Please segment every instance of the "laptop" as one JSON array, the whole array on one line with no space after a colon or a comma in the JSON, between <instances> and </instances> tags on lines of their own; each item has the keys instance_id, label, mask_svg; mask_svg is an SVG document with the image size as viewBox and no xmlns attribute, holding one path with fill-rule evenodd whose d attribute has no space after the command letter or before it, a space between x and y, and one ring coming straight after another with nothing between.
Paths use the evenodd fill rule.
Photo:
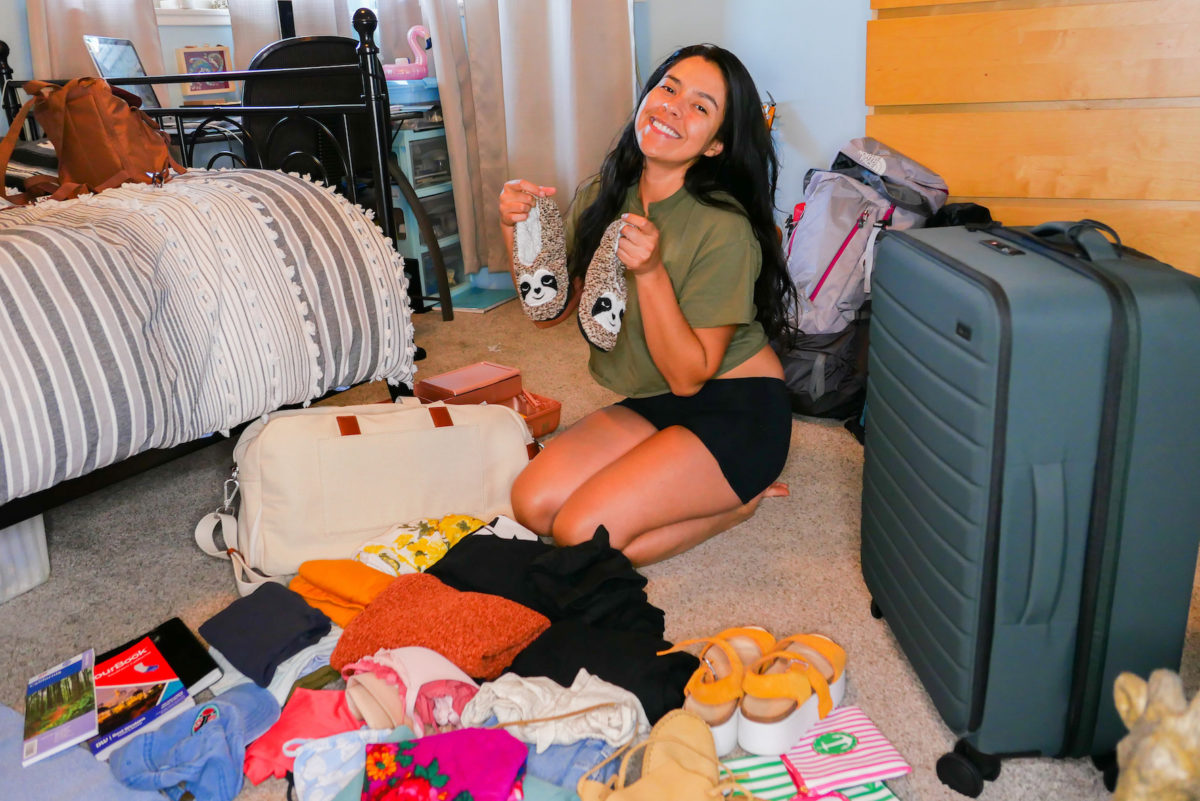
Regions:
<instances>
[{"instance_id":1,"label":"laptop","mask_svg":"<svg viewBox=\"0 0 1200 801\"><path fill-rule=\"evenodd\" d=\"M146 72L134 45L129 39L88 35L83 36L86 48L101 77L108 79L135 77L147 77ZM139 85L119 85L123 89L139 96L142 100L142 107L146 109L160 109L162 106L152 86L147 84ZM159 123L168 133L175 134L176 130L173 121L163 118ZM185 134L194 131L200 124L200 120L190 120L183 123ZM209 123L208 129L219 129L228 127L218 121Z\"/></svg>"},{"instance_id":2,"label":"laptop","mask_svg":"<svg viewBox=\"0 0 1200 801\"><path fill-rule=\"evenodd\" d=\"M148 76L134 46L129 39L84 35L83 37L86 48L101 77L107 79ZM149 109L157 109L162 107L151 85L125 85L120 87L141 97L143 107Z\"/></svg>"}]
</instances>

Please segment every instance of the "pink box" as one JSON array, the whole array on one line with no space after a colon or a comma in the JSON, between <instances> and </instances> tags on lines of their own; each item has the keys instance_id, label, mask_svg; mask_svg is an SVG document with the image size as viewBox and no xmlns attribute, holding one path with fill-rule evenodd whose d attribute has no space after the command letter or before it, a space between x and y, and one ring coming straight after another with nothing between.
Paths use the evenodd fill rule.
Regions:
<instances>
[{"instance_id":1,"label":"pink box","mask_svg":"<svg viewBox=\"0 0 1200 801\"><path fill-rule=\"evenodd\" d=\"M513 397L522 391L521 373L519 369L490 362L482 361L419 381L415 385L414 394L423 402L443 401L449 404L499 403Z\"/></svg>"}]
</instances>

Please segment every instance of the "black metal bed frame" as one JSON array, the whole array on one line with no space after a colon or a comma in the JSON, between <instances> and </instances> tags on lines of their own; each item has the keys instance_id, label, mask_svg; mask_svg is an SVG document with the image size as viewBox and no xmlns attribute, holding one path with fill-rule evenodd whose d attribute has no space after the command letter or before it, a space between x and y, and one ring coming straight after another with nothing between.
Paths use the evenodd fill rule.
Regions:
<instances>
[{"instance_id":1,"label":"black metal bed frame","mask_svg":"<svg viewBox=\"0 0 1200 801\"><path fill-rule=\"evenodd\" d=\"M419 276L412 274L412 261L405 262L410 274L410 298L415 312L426 311L425 300L439 300L444 321L454 319L444 263L430 219L409 180L400 169L392 149L390 105L373 35L379 22L371 10L359 8L352 21L359 40L357 65L204 73L205 82L289 76L311 80L324 76L359 74L362 78L363 92L359 103L281 106L193 106L144 110L152 116L172 122L178 132L183 164L190 168L196 145L218 133L227 134L217 123L236 129L248 159L226 150L214 155L205 166L212 166L218 158L228 158L250 168L264 165L272 137L285 123L303 120L313 124L321 133L319 140L333 147L347 181L343 191L352 202L359 202L349 121L353 117L368 117L372 138L375 221L386 236L396 243L396 228L391 205L391 185L394 181L412 209L439 279L438 295L426 297L421 294ZM38 492L11 500L0 506L0 530L45 511L224 439L220 434L215 434L163 449L153 449ZM13 71L8 63L9 46L0 40L0 77L4 82L2 107L10 123L21 105L17 91L25 82L13 80ZM257 115L279 117L281 112L291 112L272 125L266 142L258 143L237 118ZM108 79L115 86L194 83L196 75L172 75L164 76ZM331 183L324 165L315 153L291 152L279 167L307 159L327 184ZM344 137L340 140L317 116L340 115ZM184 121L201 120L194 131L184 133Z\"/></svg>"},{"instance_id":2,"label":"black metal bed frame","mask_svg":"<svg viewBox=\"0 0 1200 801\"><path fill-rule=\"evenodd\" d=\"M427 299L439 301L444 320L453 320L453 311L443 258L429 218L409 180L400 169L392 150L393 138L389 99L374 37L379 22L371 10L362 7L353 16L353 26L359 38L358 65L306 67L204 73L205 82L290 77L311 81L324 77L361 75L363 91L358 103L288 105L284 106L200 105L142 110L151 116L172 124L178 133L183 165L191 168L196 145L235 130L248 159L227 150L213 155L205 166L211 166L224 157L248 167L266 166L273 137L286 126L304 121L317 129L319 144L331 146L346 178L356 174L349 119L366 116L371 130L376 221L384 235L395 241L396 227L391 205L390 184L395 183L412 209L424 240L429 243L430 257L439 281L437 296L422 296L418 275L410 284L414 311L424 312ZM9 47L0 41L0 78L4 79L3 109L10 122L21 106L17 92L25 83L15 80L7 59ZM108 79L109 84L121 86L182 84L196 82L193 74ZM332 183L321 159L314 153L292 152L273 167L297 171L297 162L306 163L327 183ZM250 116L280 117L281 112L292 112L276 120L264 142L257 142L238 118ZM343 191L355 204L360 201L357 181L347 180ZM320 119L340 115L342 136L337 135ZM184 122L199 120L198 126L184 135Z\"/></svg>"}]
</instances>

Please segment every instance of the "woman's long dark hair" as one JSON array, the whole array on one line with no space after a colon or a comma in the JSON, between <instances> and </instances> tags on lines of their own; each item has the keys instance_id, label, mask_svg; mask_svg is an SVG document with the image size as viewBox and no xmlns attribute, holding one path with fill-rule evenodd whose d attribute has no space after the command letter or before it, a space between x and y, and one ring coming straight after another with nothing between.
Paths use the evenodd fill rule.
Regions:
<instances>
[{"instance_id":1,"label":"woman's long dark hair","mask_svg":"<svg viewBox=\"0 0 1200 801\"><path fill-rule=\"evenodd\" d=\"M724 144L720 153L711 157L702 156L686 171L685 188L702 203L731 210L748 217L762 252L762 267L754 289L756 316L771 340L788 342L796 333L789 314L796 304L796 291L790 279L773 215L779 164L768 128L763 117L760 96L746 68L734 54L714 44L699 44L678 49L653 72L641 91L632 117L600 168L598 196L579 216L573 250L568 257L570 274L581 279L607 226L617 217L628 189L639 181L644 162L635 134L636 115L647 93L660 83L670 67L684 58L699 56L716 65L723 74L727 90L726 114L715 138ZM717 195L722 192L734 196L736 205Z\"/></svg>"}]
</instances>

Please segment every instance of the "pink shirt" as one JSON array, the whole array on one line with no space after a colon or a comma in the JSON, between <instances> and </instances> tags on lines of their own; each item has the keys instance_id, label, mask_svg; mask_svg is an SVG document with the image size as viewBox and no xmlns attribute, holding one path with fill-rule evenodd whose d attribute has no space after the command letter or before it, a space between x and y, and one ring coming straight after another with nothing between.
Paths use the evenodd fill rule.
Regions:
<instances>
[{"instance_id":1,"label":"pink shirt","mask_svg":"<svg viewBox=\"0 0 1200 801\"><path fill-rule=\"evenodd\" d=\"M294 758L284 754L282 749L285 743L294 738L321 738L360 728L363 724L353 716L346 701L344 692L340 690L316 690L297 688L283 708L280 718L263 736L251 743L247 750L244 763L244 774L254 786L271 777L284 778L293 766Z\"/></svg>"}]
</instances>

